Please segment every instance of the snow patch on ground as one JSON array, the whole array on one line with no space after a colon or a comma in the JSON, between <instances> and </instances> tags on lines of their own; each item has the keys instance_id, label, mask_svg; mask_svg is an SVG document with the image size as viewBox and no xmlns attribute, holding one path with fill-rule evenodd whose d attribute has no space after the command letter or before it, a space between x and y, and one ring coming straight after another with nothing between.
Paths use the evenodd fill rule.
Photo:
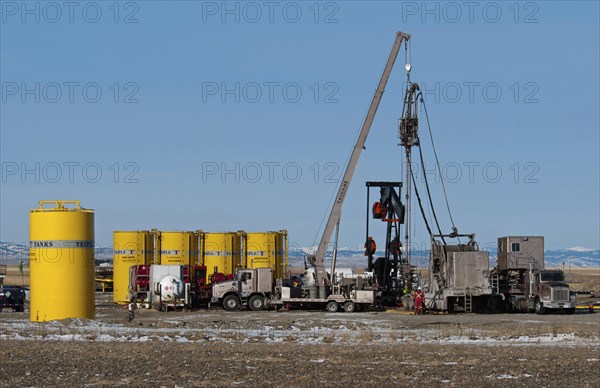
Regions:
<instances>
[{"instance_id":1,"label":"snow patch on ground","mask_svg":"<svg viewBox=\"0 0 600 388\"><path fill-rule=\"evenodd\" d=\"M349 345L416 343L451 345L522 346L600 346L600 337L586 338L580 337L573 333L555 334L545 334L534 336L492 336L488 333L469 329L465 334L449 335L435 328L415 329L392 327L386 321L375 324L372 320L367 322L354 318L350 320L331 319L298 321L288 324L258 324L254 328L232 327L228 323L219 322L209 323L205 326L195 327L179 320L169 320L170 323L180 327L133 326L82 319L75 319L43 323L31 322L27 320L10 320L0 324L0 340L86 341L93 342L148 342L153 341L186 343L193 342L200 343L208 341L227 343L280 343ZM586 361L591 362L599 361L594 358ZM456 365L450 362L445 365Z\"/></svg>"},{"instance_id":2,"label":"snow patch on ground","mask_svg":"<svg viewBox=\"0 0 600 388\"><path fill-rule=\"evenodd\" d=\"M503 375L497 376L497 379L518 379L518 377L517 376L513 376L508 374L501 374Z\"/></svg>"}]
</instances>

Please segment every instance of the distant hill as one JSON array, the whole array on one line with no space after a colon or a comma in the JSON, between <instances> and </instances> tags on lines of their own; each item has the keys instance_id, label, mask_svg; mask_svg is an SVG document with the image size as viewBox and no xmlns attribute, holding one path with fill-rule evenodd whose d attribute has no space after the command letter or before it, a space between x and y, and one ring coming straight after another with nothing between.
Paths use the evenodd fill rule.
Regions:
<instances>
[{"instance_id":1,"label":"distant hill","mask_svg":"<svg viewBox=\"0 0 600 388\"><path fill-rule=\"evenodd\" d=\"M600 250L590 250L575 247L567 249L545 250L545 257L546 267L551 268L562 267L564 262L565 269L570 264L572 268L595 268L600 267ZM357 268L366 266L366 258L363 250L342 249L338 251L337 265L345 267ZM411 252L411 263L422 268L428 266L429 260L429 250L420 250ZM310 248L302 248L291 253L289 258L291 265L298 266L302 266L304 262L304 255L310 251ZM490 267L496 266L497 251L495 249L488 249L490 260ZM383 256L384 252L377 251L376 256Z\"/></svg>"},{"instance_id":2,"label":"distant hill","mask_svg":"<svg viewBox=\"0 0 600 388\"><path fill-rule=\"evenodd\" d=\"M592 250L579 247L551 250L545 250L546 267L552 268L557 267L562 267L564 262L565 268L570 265L574 268L591 268L600 267L600 250ZM17 263L21 260L28 262L29 247L23 244L19 244L6 242L0 242L0 263L5 264ZM339 250L338 255L338 267L347 267L358 268L366 266L366 258L363 250L355 250L344 248ZM302 247L290 250L289 262L293 266L303 266L306 253L310 252L311 248ZM420 267L427 267L429 258L429 250L419 250L411 253L411 263ZM112 248L104 248L100 247L96 249L96 261L103 262L112 261ZM495 266L497 253L495 249L490 249L490 267ZM383 255L383 252L378 251L376 255Z\"/></svg>"},{"instance_id":3,"label":"distant hill","mask_svg":"<svg viewBox=\"0 0 600 388\"><path fill-rule=\"evenodd\" d=\"M13 264L18 263L21 259L25 263L27 263L29 259L29 245L5 242L0 242L0 264ZM112 261L113 253L112 248L102 248L100 247L95 249L95 258L97 262L103 262Z\"/></svg>"}]
</instances>

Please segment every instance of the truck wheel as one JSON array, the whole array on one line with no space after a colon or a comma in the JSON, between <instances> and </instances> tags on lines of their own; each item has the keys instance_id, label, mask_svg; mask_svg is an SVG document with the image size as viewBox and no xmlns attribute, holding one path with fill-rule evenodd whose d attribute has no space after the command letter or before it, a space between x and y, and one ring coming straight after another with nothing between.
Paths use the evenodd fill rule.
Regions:
<instances>
[{"instance_id":1,"label":"truck wheel","mask_svg":"<svg viewBox=\"0 0 600 388\"><path fill-rule=\"evenodd\" d=\"M564 310L566 314L570 315L574 314L575 310L575 308L569 308Z\"/></svg>"},{"instance_id":2,"label":"truck wheel","mask_svg":"<svg viewBox=\"0 0 600 388\"><path fill-rule=\"evenodd\" d=\"M536 314L542 315L545 314L546 310L541 301L542 300L536 299L535 304L535 310Z\"/></svg>"},{"instance_id":3,"label":"truck wheel","mask_svg":"<svg viewBox=\"0 0 600 388\"><path fill-rule=\"evenodd\" d=\"M339 308L339 306L337 302L335 301L330 301L327 303L326 310L329 312L337 312Z\"/></svg>"},{"instance_id":4,"label":"truck wheel","mask_svg":"<svg viewBox=\"0 0 600 388\"><path fill-rule=\"evenodd\" d=\"M240 305L240 302L236 295L229 295L224 298L223 303L223 308L227 311L234 311L238 309Z\"/></svg>"},{"instance_id":5,"label":"truck wheel","mask_svg":"<svg viewBox=\"0 0 600 388\"><path fill-rule=\"evenodd\" d=\"M254 311L264 310L265 304L264 298L260 295L255 295L250 298L250 299L248 303L250 309Z\"/></svg>"},{"instance_id":6,"label":"truck wheel","mask_svg":"<svg viewBox=\"0 0 600 388\"><path fill-rule=\"evenodd\" d=\"M347 301L349 302L344 303L343 308L345 312L351 313L356 311L356 305L351 301Z\"/></svg>"}]
</instances>

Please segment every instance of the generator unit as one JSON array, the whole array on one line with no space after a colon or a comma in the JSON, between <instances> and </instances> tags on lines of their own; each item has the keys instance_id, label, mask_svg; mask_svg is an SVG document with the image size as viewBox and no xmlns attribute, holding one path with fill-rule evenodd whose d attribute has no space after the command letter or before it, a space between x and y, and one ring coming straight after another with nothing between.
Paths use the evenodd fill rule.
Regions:
<instances>
[{"instance_id":1,"label":"generator unit","mask_svg":"<svg viewBox=\"0 0 600 388\"><path fill-rule=\"evenodd\" d=\"M190 306L191 300L189 277L189 266L167 265L151 265L150 270L149 295L148 299L153 307L161 311L166 311L170 308L182 308Z\"/></svg>"}]
</instances>

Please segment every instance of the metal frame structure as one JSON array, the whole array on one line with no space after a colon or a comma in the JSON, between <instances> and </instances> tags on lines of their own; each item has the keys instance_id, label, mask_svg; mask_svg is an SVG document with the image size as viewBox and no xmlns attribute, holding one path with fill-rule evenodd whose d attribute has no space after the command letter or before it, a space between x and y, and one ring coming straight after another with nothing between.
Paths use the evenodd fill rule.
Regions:
<instances>
[{"instance_id":1,"label":"metal frame structure","mask_svg":"<svg viewBox=\"0 0 600 388\"><path fill-rule=\"evenodd\" d=\"M407 259L403 258L400 234L400 225L404 223L405 206L401 201L399 193L402 189L403 182L381 182L367 181L367 211L365 248L368 259L368 271L374 271L374 277L382 293L382 305L395 305L402 294L405 287L411 288L411 281L412 277L410 264ZM369 245L370 241L369 226L371 209L373 218L378 219L386 223L386 232L384 256L373 260L374 253ZM380 188L380 199L371 208L370 196L370 188ZM376 207L380 208L380 213L376 214Z\"/></svg>"}]
</instances>

